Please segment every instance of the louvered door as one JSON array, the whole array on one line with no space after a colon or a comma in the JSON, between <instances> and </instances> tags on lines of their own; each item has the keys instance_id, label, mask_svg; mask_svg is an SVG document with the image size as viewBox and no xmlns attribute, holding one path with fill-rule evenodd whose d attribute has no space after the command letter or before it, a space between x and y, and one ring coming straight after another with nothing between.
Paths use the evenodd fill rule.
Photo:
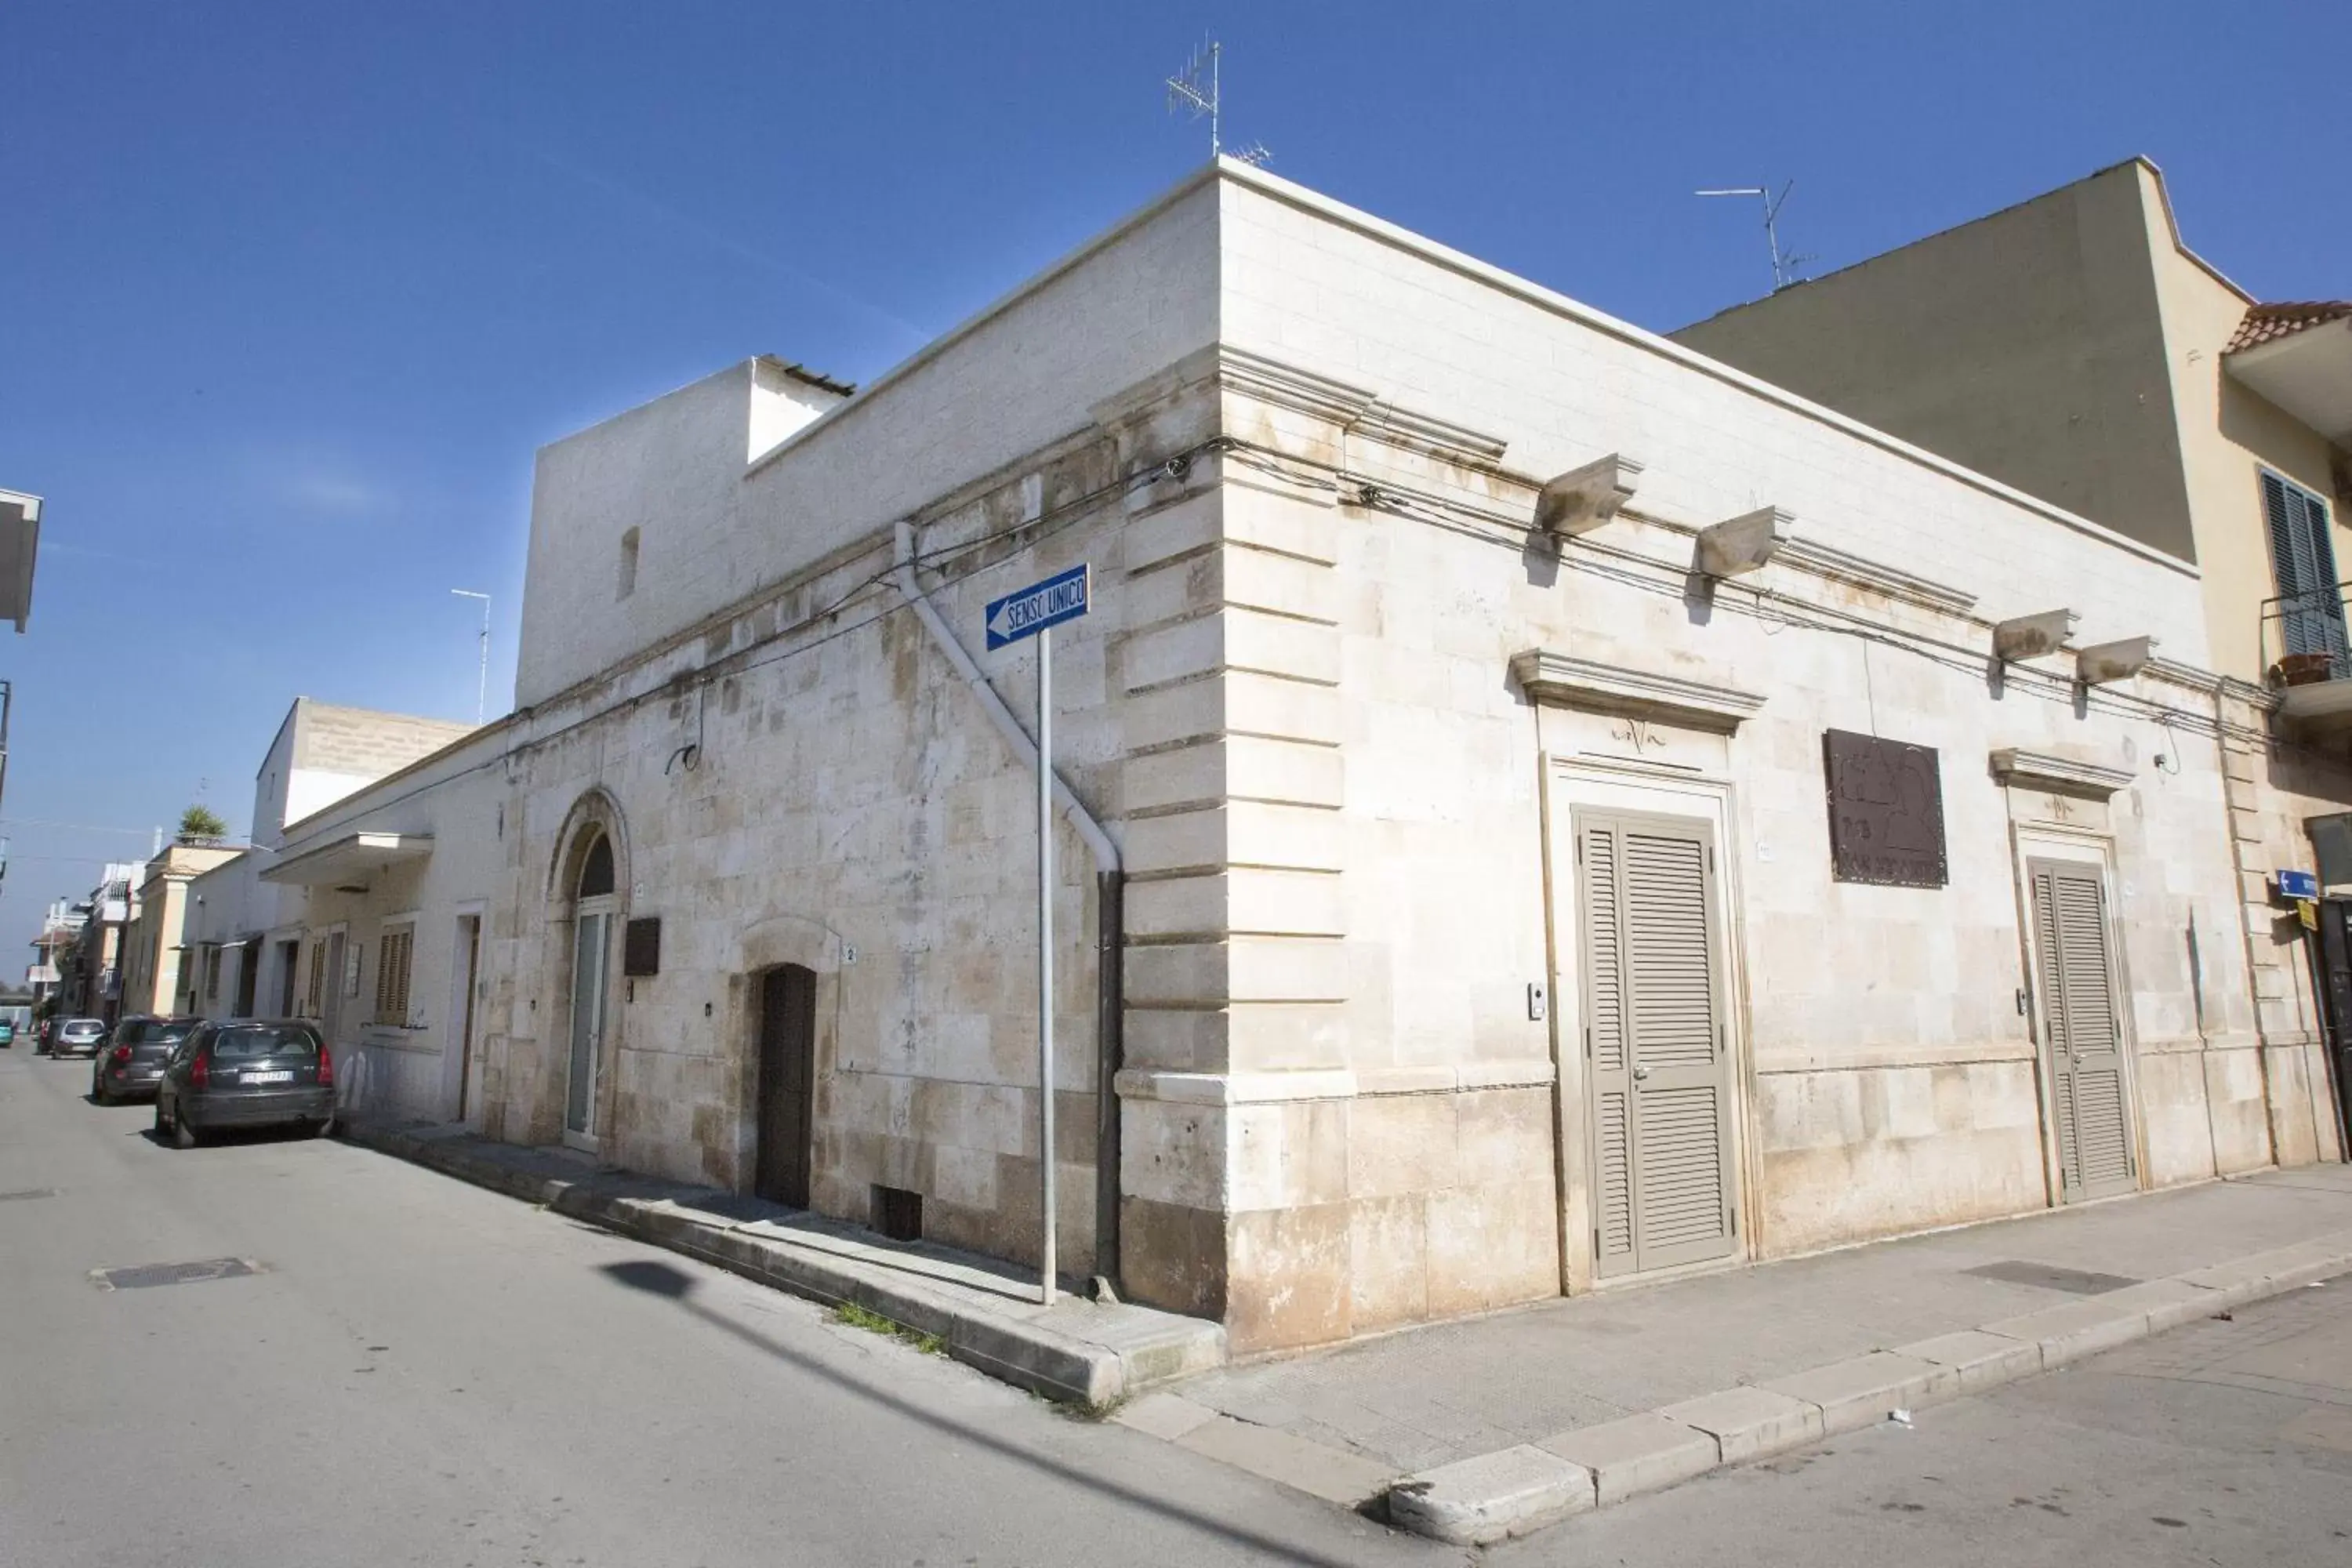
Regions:
<instances>
[{"instance_id":1,"label":"louvered door","mask_svg":"<svg viewBox=\"0 0 2352 1568\"><path fill-rule=\"evenodd\" d=\"M2340 679L2352 672L2352 643L2348 645L2342 594L2339 588L2326 504L2318 498L2268 473L2260 475L2262 499L2271 540L2278 591L2283 651L2291 654L2325 654L2330 657L2333 675Z\"/></svg>"},{"instance_id":2,"label":"louvered door","mask_svg":"<svg viewBox=\"0 0 2352 1568\"><path fill-rule=\"evenodd\" d=\"M2102 868L2087 864L2036 860L2030 865L2046 1057L2051 1080L2063 1197L2072 1202L2130 1190L2137 1184L2122 1033L2113 986Z\"/></svg>"},{"instance_id":3,"label":"louvered door","mask_svg":"<svg viewBox=\"0 0 2352 1568\"><path fill-rule=\"evenodd\" d=\"M1704 826L1669 819L1580 816L1577 829L1583 1024L1590 1114L1596 1274L1610 1277L1720 1257L1734 1246L1729 1170L1729 1088L1715 933L1715 882L1711 842Z\"/></svg>"}]
</instances>

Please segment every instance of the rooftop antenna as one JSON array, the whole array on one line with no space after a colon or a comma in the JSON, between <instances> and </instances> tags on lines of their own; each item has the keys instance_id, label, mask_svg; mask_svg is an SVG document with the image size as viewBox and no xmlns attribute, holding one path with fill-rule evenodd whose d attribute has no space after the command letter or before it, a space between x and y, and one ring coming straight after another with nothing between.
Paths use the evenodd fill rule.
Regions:
<instances>
[{"instance_id":1,"label":"rooftop antenna","mask_svg":"<svg viewBox=\"0 0 2352 1568\"><path fill-rule=\"evenodd\" d=\"M490 633L491 597L487 593L453 588L450 592L456 596L479 601L482 605L482 623L478 637L479 654L479 666L478 684L477 726L483 724L486 716L487 681Z\"/></svg>"},{"instance_id":2,"label":"rooftop antenna","mask_svg":"<svg viewBox=\"0 0 2352 1568\"><path fill-rule=\"evenodd\" d=\"M1220 78L1221 43L1210 37L1192 52L1181 72L1165 79L1168 112L1188 111L1193 121L1206 116L1210 122L1213 160L1226 153L1222 136ZM1255 142L1230 153L1239 161L1253 165L1267 162L1273 154L1263 144Z\"/></svg>"},{"instance_id":3,"label":"rooftop antenna","mask_svg":"<svg viewBox=\"0 0 2352 1568\"><path fill-rule=\"evenodd\" d=\"M1763 202L1763 224L1768 238L1773 274L1773 291L1777 293L1800 279L1795 275L1801 265L1815 258L1811 256L1783 252L1777 237L1777 216L1793 186L1793 179L1784 184L1776 196L1768 186L1703 189L1693 193L1699 197L1757 197Z\"/></svg>"}]
</instances>

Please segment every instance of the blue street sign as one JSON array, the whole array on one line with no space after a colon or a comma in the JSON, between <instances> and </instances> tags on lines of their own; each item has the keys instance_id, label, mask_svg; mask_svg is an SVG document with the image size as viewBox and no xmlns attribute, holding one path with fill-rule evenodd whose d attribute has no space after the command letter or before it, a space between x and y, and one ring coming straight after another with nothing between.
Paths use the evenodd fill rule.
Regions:
<instances>
[{"instance_id":1,"label":"blue street sign","mask_svg":"<svg viewBox=\"0 0 2352 1568\"><path fill-rule=\"evenodd\" d=\"M986 647L992 651L1089 613L1089 566L1084 563L990 603L986 608Z\"/></svg>"},{"instance_id":2,"label":"blue street sign","mask_svg":"<svg viewBox=\"0 0 2352 1568\"><path fill-rule=\"evenodd\" d=\"M2319 896L2319 886L2316 875L2309 871L2280 869L2273 873L2278 896L2284 899L2316 900Z\"/></svg>"}]
</instances>

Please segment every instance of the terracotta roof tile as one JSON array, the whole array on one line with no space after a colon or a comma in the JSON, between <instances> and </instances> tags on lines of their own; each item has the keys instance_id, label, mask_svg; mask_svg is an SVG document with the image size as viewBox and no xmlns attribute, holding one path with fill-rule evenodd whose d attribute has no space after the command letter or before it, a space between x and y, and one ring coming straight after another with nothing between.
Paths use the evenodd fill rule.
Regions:
<instances>
[{"instance_id":1,"label":"terracotta roof tile","mask_svg":"<svg viewBox=\"0 0 2352 1568\"><path fill-rule=\"evenodd\" d=\"M2352 300L2264 303L2251 306L2224 350L2225 354L2243 351L2336 320L2352 316Z\"/></svg>"}]
</instances>

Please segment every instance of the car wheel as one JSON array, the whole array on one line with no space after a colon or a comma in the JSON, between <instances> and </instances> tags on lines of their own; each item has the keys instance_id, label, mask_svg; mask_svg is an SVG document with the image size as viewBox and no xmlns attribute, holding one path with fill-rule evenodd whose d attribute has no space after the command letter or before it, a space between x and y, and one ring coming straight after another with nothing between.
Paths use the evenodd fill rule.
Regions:
<instances>
[{"instance_id":1,"label":"car wheel","mask_svg":"<svg viewBox=\"0 0 2352 1568\"><path fill-rule=\"evenodd\" d=\"M308 1125L308 1135L313 1138L322 1138L331 1134L334 1129L335 1118L331 1115Z\"/></svg>"},{"instance_id":2,"label":"car wheel","mask_svg":"<svg viewBox=\"0 0 2352 1568\"><path fill-rule=\"evenodd\" d=\"M178 1150L184 1151L194 1149L199 1141L195 1130L185 1121L184 1113L176 1110L170 1121L170 1131L173 1146Z\"/></svg>"},{"instance_id":3,"label":"car wheel","mask_svg":"<svg viewBox=\"0 0 2352 1568\"><path fill-rule=\"evenodd\" d=\"M91 1096L95 1103L101 1107L110 1107L115 1102L111 1094L105 1087L102 1081L95 1081L92 1088Z\"/></svg>"}]
</instances>

